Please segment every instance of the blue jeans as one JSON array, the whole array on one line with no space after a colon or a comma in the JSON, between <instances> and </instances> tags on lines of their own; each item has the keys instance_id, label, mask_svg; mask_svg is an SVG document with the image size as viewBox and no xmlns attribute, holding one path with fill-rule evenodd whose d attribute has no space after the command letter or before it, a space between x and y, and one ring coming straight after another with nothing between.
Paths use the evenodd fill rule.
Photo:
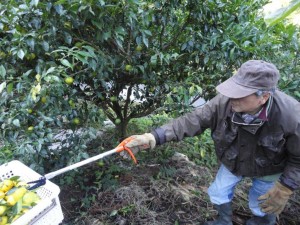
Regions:
<instances>
[{"instance_id":1,"label":"blue jeans","mask_svg":"<svg viewBox=\"0 0 300 225\"><path fill-rule=\"evenodd\" d=\"M233 198L234 192L236 185L244 178L241 176L236 176L233 174L222 164L218 171L218 172L214 181L210 186L208 190L208 194L212 203L218 205L226 203L231 202ZM264 194L270 190L274 186L275 181L266 181L254 178L252 178L252 187L250 188L248 197L249 199L249 207L252 212L255 216L262 216L267 215L260 210L259 204L258 197Z\"/></svg>"}]
</instances>

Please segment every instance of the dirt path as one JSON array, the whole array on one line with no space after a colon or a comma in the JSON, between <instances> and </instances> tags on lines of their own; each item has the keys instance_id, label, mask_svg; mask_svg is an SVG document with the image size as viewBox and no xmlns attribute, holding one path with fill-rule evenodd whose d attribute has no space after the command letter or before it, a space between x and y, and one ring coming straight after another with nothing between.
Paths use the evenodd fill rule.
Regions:
<instances>
[{"instance_id":1,"label":"dirt path","mask_svg":"<svg viewBox=\"0 0 300 225\"><path fill-rule=\"evenodd\" d=\"M139 165L134 167L129 171L125 173L121 173L118 178L119 184L117 189L97 192L96 199L90 207L84 218L82 218L75 224L98 225L110 224L123 225L192 225L201 224L205 221L213 218L217 214L208 198L206 191L214 176L210 170L196 165L181 154L176 154L166 164L162 165L157 164ZM242 225L251 215L247 205L247 197L248 189L251 184L251 180L246 180L237 187L233 202L234 216L233 220L235 225ZM300 219L296 217L300 213L299 194L295 194L278 220L280 225L295 224L300 224ZM61 199L66 221L71 218L74 208L65 201ZM81 194L74 192L73 197ZM62 190L63 193L68 190ZM65 224L74 224L74 222L70 223Z\"/></svg>"}]
</instances>

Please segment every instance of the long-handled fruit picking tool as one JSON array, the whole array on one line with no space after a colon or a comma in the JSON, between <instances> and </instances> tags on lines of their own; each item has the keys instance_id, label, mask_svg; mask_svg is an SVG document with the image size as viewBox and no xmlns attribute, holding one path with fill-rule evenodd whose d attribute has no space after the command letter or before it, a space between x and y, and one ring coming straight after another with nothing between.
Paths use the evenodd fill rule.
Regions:
<instances>
[{"instance_id":1,"label":"long-handled fruit picking tool","mask_svg":"<svg viewBox=\"0 0 300 225\"><path fill-rule=\"evenodd\" d=\"M59 175L77 168L90 163L98 160L107 156L124 151L127 151L135 163L137 163L137 161L134 155L131 150L128 147L124 146L134 138L128 137L130 138L127 138L123 141L115 148L111 150L105 152L82 161L63 168L53 172L47 174L40 178L39 180L28 182L28 184L35 184L29 188L27 189L31 190L41 186L45 184L47 179L51 179Z\"/></svg>"}]
</instances>

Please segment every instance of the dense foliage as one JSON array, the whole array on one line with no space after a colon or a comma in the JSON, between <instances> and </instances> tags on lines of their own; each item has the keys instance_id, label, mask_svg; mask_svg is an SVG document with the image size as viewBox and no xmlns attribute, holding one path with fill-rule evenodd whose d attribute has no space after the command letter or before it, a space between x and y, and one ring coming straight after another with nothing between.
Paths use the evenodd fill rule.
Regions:
<instances>
[{"instance_id":1,"label":"dense foliage","mask_svg":"<svg viewBox=\"0 0 300 225\"><path fill-rule=\"evenodd\" d=\"M233 74L240 64L249 59L264 59L277 65L281 73L280 88L300 101L299 48L299 27L283 22L287 14L275 18L268 27L261 13L262 6L268 1L250 0L209 0L205 1L185 0L53 0L46 1L32 0L1 0L0 6L0 164L15 159L19 159L39 173L44 174L111 148L123 137L132 134L145 132L191 109L191 104L201 98L208 100L215 95L215 86ZM72 216L82 223L82 217L95 201L99 191L116 186L124 169L119 166L127 163L105 163L118 157L112 157L89 167L70 172L65 176L57 178L67 198L66 202L72 202ZM169 178L175 171L165 161L176 151L180 151L198 164L213 167L217 164L208 130L201 137L187 138L184 142L168 144L158 147L157 151L140 153L137 157L140 162L164 165L155 176ZM72 189L83 192L74 199L66 194ZM116 125L116 129L104 127L108 119ZM299 5L299 0L293 0L292 11ZM118 211L124 214L132 208L124 208Z\"/></svg>"},{"instance_id":2,"label":"dense foliage","mask_svg":"<svg viewBox=\"0 0 300 225\"><path fill-rule=\"evenodd\" d=\"M59 0L55 1L23 0L3 0L0 4L0 59L0 97L1 112L0 117L2 146L8 153L4 155L6 160L12 157L21 159L39 171L52 169L88 157L86 150L89 138L96 138L96 131L101 128L106 116L117 126L118 137L126 136L127 126L131 119L148 115L163 106L175 115L184 112L191 103L201 97L209 100L215 93L215 86L230 76L241 63L249 59L263 59L276 63L282 74L281 87L289 93L299 99L299 48L299 37L298 28L292 25L286 26L282 22L267 28L260 11L264 1L253 0L249 1L241 0L228 1L212 0L201 2L193 0L163 0L157 1L117 0ZM66 137L59 151L52 146L57 134L62 130L70 129L74 131L82 127L94 127L76 132L66 132Z\"/></svg>"}]
</instances>

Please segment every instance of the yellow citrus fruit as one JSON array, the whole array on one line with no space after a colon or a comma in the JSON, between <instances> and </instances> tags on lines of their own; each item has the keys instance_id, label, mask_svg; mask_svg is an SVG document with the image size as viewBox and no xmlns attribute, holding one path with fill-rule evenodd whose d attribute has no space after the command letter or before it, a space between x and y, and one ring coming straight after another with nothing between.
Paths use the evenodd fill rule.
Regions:
<instances>
[{"instance_id":1,"label":"yellow citrus fruit","mask_svg":"<svg viewBox=\"0 0 300 225\"><path fill-rule=\"evenodd\" d=\"M41 102L44 103L48 102L47 101L47 97L45 96L44 96L41 98Z\"/></svg>"},{"instance_id":2,"label":"yellow citrus fruit","mask_svg":"<svg viewBox=\"0 0 300 225\"><path fill-rule=\"evenodd\" d=\"M142 50L142 46L140 45L139 44L136 48L136 51L141 51Z\"/></svg>"},{"instance_id":3,"label":"yellow citrus fruit","mask_svg":"<svg viewBox=\"0 0 300 225\"><path fill-rule=\"evenodd\" d=\"M73 121L73 123L77 125L81 123L80 122L79 118L74 118Z\"/></svg>"},{"instance_id":4,"label":"yellow citrus fruit","mask_svg":"<svg viewBox=\"0 0 300 225\"><path fill-rule=\"evenodd\" d=\"M22 198L27 191L27 189L23 186L19 188L13 193L11 194L13 195L15 200L17 201Z\"/></svg>"},{"instance_id":5,"label":"yellow citrus fruit","mask_svg":"<svg viewBox=\"0 0 300 225\"><path fill-rule=\"evenodd\" d=\"M71 108L75 108L75 104L73 100L72 99L68 101L69 104Z\"/></svg>"},{"instance_id":6,"label":"yellow citrus fruit","mask_svg":"<svg viewBox=\"0 0 300 225\"><path fill-rule=\"evenodd\" d=\"M3 215L7 208L7 206L1 205L0 206L0 216L2 216Z\"/></svg>"},{"instance_id":7,"label":"yellow citrus fruit","mask_svg":"<svg viewBox=\"0 0 300 225\"><path fill-rule=\"evenodd\" d=\"M3 181L1 191L6 192L10 190L14 185L13 181L12 181L8 179L7 179Z\"/></svg>"},{"instance_id":8,"label":"yellow citrus fruit","mask_svg":"<svg viewBox=\"0 0 300 225\"><path fill-rule=\"evenodd\" d=\"M8 220L8 217L7 216L4 216L0 217L0 225L4 225L7 224Z\"/></svg>"},{"instance_id":9,"label":"yellow citrus fruit","mask_svg":"<svg viewBox=\"0 0 300 225\"><path fill-rule=\"evenodd\" d=\"M27 60L31 60L30 54L26 54L25 57Z\"/></svg>"},{"instance_id":10,"label":"yellow citrus fruit","mask_svg":"<svg viewBox=\"0 0 300 225\"><path fill-rule=\"evenodd\" d=\"M6 57L6 53L1 51L0 52L0 58L5 58Z\"/></svg>"},{"instance_id":11,"label":"yellow citrus fruit","mask_svg":"<svg viewBox=\"0 0 300 225\"><path fill-rule=\"evenodd\" d=\"M105 165L103 160L102 160L97 163L99 167L103 167Z\"/></svg>"},{"instance_id":12,"label":"yellow citrus fruit","mask_svg":"<svg viewBox=\"0 0 300 225\"><path fill-rule=\"evenodd\" d=\"M72 85L74 81L75 80L71 77L66 77L65 79L65 83L69 85Z\"/></svg>"},{"instance_id":13,"label":"yellow citrus fruit","mask_svg":"<svg viewBox=\"0 0 300 225\"><path fill-rule=\"evenodd\" d=\"M27 208L23 208L22 207L21 212L25 213L29 211L29 209Z\"/></svg>"},{"instance_id":14,"label":"yellow citrus fruit","mask_svg":"<svg viewBox=\"0 0 300 225\"><path fill-rule=\"evenodd\" d=\"M18 214L14 216L12 220L12 222L13 222L18 219L18 218L22 215Z\"/></svg>"},{"instance_id":15,"label":"yellow citrus fruit","mask_svg":"<svg viewBox=\"0 0 300 225\"><path fill-rule=\"evenodd\" d=\"M64 25L64 27L68 29L72 28L72 26L71 22L65 22Z\"/></svg>"},{"instance_id":16,"label":"yellow citrus fruit","mask_svg":"<svg viewBox=\"0 0 300 225\"><path fill-rule=\"evenodd\" d=\"M23 187L28 187L29 186L26 182L20 181L21 182L17 182L15 186L18 187L25 186Z\"/></svg>"},{"instance_id":17,"label":"yellow citrus fruit","mask_svg":"<svg viewBox=\"0 0 300 225\"><path fill-rule=\"evenodd\" d=\"M81 48L84 43L80 42L76 42L75 45L76 47Z\"/></svg>"},{"instance_id":18,"label":"yellow citrus fruit","mask_svg":"<svg viewBox=\"0 0 300 225\"><path fill-rule=\"evenodd\" d=\"M34 130L34 127L32 126L30 126L26 129L31 132L32 131Z\"/></svg>"},{"instance_id":19,"label":"yellow citrus fruit","mask_svg":"<svg viewBox=\"0 0 300 225\"><path fill-rule=\"evenodd\" d=\"M8 25L4 25L3 29L4 31L8 31L9 29Z\"/></svg>"},{"instance_id":20,"label":"yellow citrus fruit","mask_svg":"<svg viewBox=\"0 0 300 225\"><path fill-rule=\"evenodd\" d=\"M36 57L37 56L33 53L30 54L31 59L35 59Z\"/></svg>"},{"instance_id":21,"label":"yellow citrus fruit","mask_svg":"<svg viewBox=\"0 0 300 225\"><path fill-rule=\"evenodd\" d=\"M117 101L118 100L116 96L113 96L109 98L111 99L109 100L113 101Z\"/></svg>"},{"instance_id":22,"label":"yellow citrus fruit","mask_svg":"<svg viewBox=\"0 0 300 225\"><path fill-rule=\"evenodd\" d=\"M130 65L126 65L125 68L126 71L131 71L132 70L132 66Z\"/></svg>"},{"instance_id":23,"label":"yellow citrus fruit","mask_svg":"<svg viewBox=\"0 0 300 225\"><path fill-rule=\"evenodd\" d=\"M27 109L27 111L30 115L33 111L32 109Z\"/></svg>"},{"instance_id":24,"label":"yellow citrus fruit","mask_svg":"<svg viewBox=\"0 0 300 225\"><path fill-rule=\"evenodd\" d=\"M10 196L5 197L6 201L9 206L14 206L17 202L13 195L8 195Z\"/></svg>"},{"instance_id":25,"label":"yellow citrus fruit","mask_svg":"<svg viewBox=\"0 0 300 225\"><path fill-rule=\"evenodd\" d=\"M29 192L25 193L22 200L23 200L23 205L30 206L31 204L40 200L40 198L35 192L27 191Z\"/></svg>"},{"instance_id":26,"label":"yellow citrus fruit","mask_svg":"<svg viewBox=\"0 0 300 225\"><path fill-rule=\"evenodd\" d=\"M4 198L5 197L5 193L2 191L0 191L0 200Z\"/></svg>"}]
</instances>

